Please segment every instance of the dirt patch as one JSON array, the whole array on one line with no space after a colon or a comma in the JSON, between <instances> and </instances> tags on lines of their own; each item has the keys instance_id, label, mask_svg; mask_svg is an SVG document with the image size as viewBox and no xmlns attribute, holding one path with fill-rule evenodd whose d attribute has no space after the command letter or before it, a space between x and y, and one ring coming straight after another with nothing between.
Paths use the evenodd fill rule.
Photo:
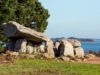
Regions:
<instances>
[{"instance_id":1,"label":"dirt patch","mask_svg":"<svg viewBox=\"0 0 100 75\"><path fill-rule=\"evenodd\" d=\"M0 64L13 62L13 58L9 56L6 56L0 55ZM84 63L96 64L100 64L100 57L97 57L93 58L89 58L85 61L81 62Z\"/></svg>"},{"instance_id":2,"label":"dirt patch","mask_svg":"<svg viewBox=\"0 0 100 75\"><path fill-rule=\"evenodd\" d=\"M96 64L100 64L100 57L96 57L95 58L91 58L87 59L88 60L84 62L86 63Z\"/></svg>"},{"instance_id":3,"label":"dirt patch","mask_svg":"<svg viewBox=\"0 0 100 75\"><path fill-rule=\"evenodd\" d=\"M12 58L8 56L4 56L0 55L0 64L11 62L12 62Z\"/></svg>"}]
</instances>

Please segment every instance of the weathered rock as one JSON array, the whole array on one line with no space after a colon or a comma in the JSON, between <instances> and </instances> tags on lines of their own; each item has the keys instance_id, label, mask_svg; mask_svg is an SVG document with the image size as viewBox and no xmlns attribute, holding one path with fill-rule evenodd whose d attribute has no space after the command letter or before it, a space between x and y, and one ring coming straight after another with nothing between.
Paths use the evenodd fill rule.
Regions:
<instances>
[{"instance_id":1,"label":"weathered rock","mask_svg":"<svg viewBox=\"0 0 100 75\"><path fill-rule=\"evenodd\" d=\"M33 53L33 47L32 43L28 42L28 43L26 47L26 53L31 54Z\"/></svg>"},{"instance_id":2,"label":"weathered rock","mask_svg":"<svg viewBox=\"0 0 100 75\"><path fill-rule=\"evenodd\" d=\"M81 46L81 42L79 40L75 39L68 39L68 43L69 41L73 46L74 48L79 47Z\"/></svg>"},{"instance_id":3,"label":"weathered rock","mask_svg":"<svg viewBox=\"0 0 100 75\"><path fill-rule=\"evenodd\" d=\"M95 58L97 56L94 54L88 54L84 57L88 58L92 59L90 58Z\"/></svg>"},{"instance_id":4,"label":"weathered rock","mask_svg":"<svg viewBox=\"0 0 100 75\"><path fill-rule=\"evenodd\" d=\"M31 43L29 42L26 47L26 53L31 54L33 53L33 47Z\"/></svg>"},{"instance_id":5,"label":"weathered rock","mask_svg":"<svg viewBox=\"0 0 100 75\"><path fill-rule=\"evenodd\" d=\"M37 52L37 47L35 45L33 48L33 53L36 54Z\"/></svg>"},{"instance_id":6,"label":"weathered rock","mask_svg":"<svg viewBox=\"0 0 100 75\"><path fill-rule=\"evenodd\" d=\"M48 58L54 58L55 56L53 48L53 42L50 40L46 42L46 49L47 53L44 55Z\"/></svg>"},{"instance_id":7,"label":"weathered rock","mask_svg":"<svg viewBox=\"0 0 100 75\"><path fill-rule=\"evenodd\" d=\"M83 61L84 62L88 61L88 59L84 58Z\"/></svg>"},{"instance_id":8,"label":"weathered rock","mask_svg":"<svg viewBox=\"0 0 100 75\"><path fill-rule=\"evenodd\" d=\"M70 59L71 58L63 56L60 58L64 61L68 61L69 63Z\"/></svg>"},{"instance_id":9,"label":"weathered rock","mask_svg":"<svg viewBox=\"0 0 100 75\"><path fill-rule=\"evenodd\" d=\"M66 40L61 40L61 43L59 48L60 50L60 55L69 56L74 57L74 50L72 45Z\"/></svg>"},{"instance_id":10,"label":"weathered rock","mask_svg":"<svg viewBox=\"0 0 100 75\"><path fill-rule=\"evenodd\" d=\"M3 29L4 33L7 37L19 37L24 38L30 40L34 42L44 42L42 41L46 42L47 40L51 40L42 33L38 32L33 29L29 28L19 24L19 23L13 21L9 21L8 23L3 25Z\"/></svg>"},{"instance_id":11,"label":"weathered rock","mask_svg":"<svg viewBox=\"0 0 100 75\"><path fill-rule=\"evenodd\" d=\"M19 53L17 52L11 52L10 54L11 56L15 56L18 57L19 55Z\"/></svg>"},{"instance_id":12,"label":"weathered rock","mask_svg":"<svg viewBox=\"0 0 100 75\"><path fill-rule=\"evenodd\" d=\"M39 48L41 53L45 53L45 45L40 45Z\"/></svg>"},{"instance_id":13,"label":"weathered rock","mask_svg":"<svg viewBox=\"0 0 100 75\"><path fill-rule=\"evenodd\" d=\"M59 44L60 46L60 42L55 42L54 46L58 51Z\"/></svg>"},{"instance_id":14,"label":"weathered rock","mask_svg":"<svg viewBox=\"0 0 100 75\"><path fill-rule=\"evenodd\" d=\"M60 54L60 49L58 49L60 45L60 42L55 42L54 45L54 52L56 57L58 57Z\"/></svg>"},{"instance_id":15,"label":"weathered rock","mask_svg":"<svg viewBox=\"0 0 100 75\"><path fill-rule=\"evenodd\" d=\"M75 62L75 60L70 60L70 62Z\"/></svg>"},{"instance_id":16,"label":"weathered rock","mask_svg":"<svg viewBox=\"0 0 100 75\"><path fill-rule=\"evenodd\" d=\"M19 56L19 52L7 51L6 53L6 57L7 56L18 58Z\"/></svg>"},{"instance_id":17,"label":"weathered rock","mask_svg":"<svg viewBox=\"0 0 100 75\"><path fill-rule=\"evenodd\" d=\"M35 58L35 55L29 54L28 55L27 53L26 58L32 59Z\"/></svg>"},{"instance_id":18,"label":"weathered rock","mask_svg":"<svg viewBox=\"0 0 100 75\"><path fill-rule=\"evenodd\" d=\"M75 56L79 58L84 58L84 49L80 47L76 47L78 48L74 48Z\"/></svg>"},{"instance_id":19,"label":"weathered rock","mask_svg":"<svg viewBox=\"0 0 100 75\"><path fill-rule=\"evenodd\" d=\"M82 62L82 59L75 59L76 62Z\"/></svg>"},{"instance_id":20,"label":"weathered rock","mask_svg":"<svg viewBox=\"0 0 100 75\"><path fill-rule=\"evenodd\" d=\"M7 56L8 55L4 53L0 54L3 56Z\"/></svg>"},{"instance_id":21,"label":"weathered rock","mask_svg":"<svg viewBox=\"0 0 100 75\"><path fill-rule=\"evenodd\" d=\"M26 39L20 39L16 41L15 48L14 50L19 52L26 53L26 46L27 42Z\"/></svg>"}]
</instances>

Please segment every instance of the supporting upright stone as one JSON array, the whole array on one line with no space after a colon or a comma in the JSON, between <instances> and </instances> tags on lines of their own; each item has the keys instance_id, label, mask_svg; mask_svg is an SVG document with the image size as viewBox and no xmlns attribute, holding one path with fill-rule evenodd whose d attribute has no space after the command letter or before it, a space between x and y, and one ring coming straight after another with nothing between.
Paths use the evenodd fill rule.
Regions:
<instances>
[{"instance_id":1,"label":"supporting upright stone","mask_svg":"<svg viewBox=\"0 0 100 75\"><path fill-rule=\"evenodd\" d=\"M26 51L28 54L32 54L33 52L33 46L31 42L28 42L26 49Z\"/></svg>"},{"instance_id":2,"label":"supporting upright stone","mask_svg":"<svg viewBox=\"0 0 100 75\"><path fill-rule=\"evenodd\" d=\"M60 44L60 42L56 41L54 44L54 52L56 57L58 57L60 54L60 50L58 49Z\"/></svg>"},{"instance_id":3,"label":"supporting upright stone","mask_svg":"<svg viewBox=\"0 0 100 75\"><path fill-rule=\"evenodd\" d=\"M54 58L55 56L53 48L53 42L50 40L46 42L46 50L45 57L50 58Z\"/></svg>"},{"instance_id":4,"label":"supporting upright stone","mask_svg":"<svg viewBox=\"0 0 100 75\"><path fill-rule=\"evenodd\" d=\"M76 47L78 48L74 48L75 54L76 57L80 58L84 58L84 49L80 47Z\"/></svg>"},{"instance_id":5,"label":"supporting upright stone","mask_svg":"<svg viewBox=\"0 0 100 75\"><path fill-rule=\"evenodd\" d=\"M26 46L27 42L26 39L20 39L16 41L15 48L14 50L19 52L26 53Z\"/></svg>"},{"instance_id":6,"label":"supporting upright stone","mask_svg":"<svg viewBox=\"0 0 100 75\"><path fill-rule=\"evenodd\" d=\"M60 53L61 57L62 55L67 56L75 57L74 56L74 50L72 45L66 40L61 40L61 46L60 50L61 48Z\"/></svg>"},{"instance_id":7,"label":"supporting upright stone","mask_svg":"<svg viewBox=\"0 0 100 75\"><path fill-rule=\"evenodd\" d=\"M45 53L45 45L42 45L42 43L39 47L41 53Z\"/></svg>"},{"instance_id":8,"label":"supporting upright stone","mask_svg":"<svg viewBox=\"0 0 100 75\"><path fill-rule=\"evenodd\" d=\"M60 44L60 42L55 42L55 45L54 45L57 50L58 50L58 48Z\"/></svg>"},{"instance_id":9,"label":"supporting upright stone","mask_svg":"<svg viewBox=\"0 0 100 75\"><path fill-rule=\"evenodd\" d=\"M75 56L79 58L84 58L84 53L85 55L84 50L81 46L81 42L79 40L75 39L68 39L69 42L73 45L74 49Z\"/></svg>"},{"instance_id":10,"label":"supporting upright stone","mask_svg":"<svg viewBox=\"0 0 100 75\"><path fill-rule=\"evenodd\" d=\"M73 46L74 48L79 47L81 46L81 42L79 40L75 39L68 39L68 43L69 41Z\"/></svg>"}]
</instances>

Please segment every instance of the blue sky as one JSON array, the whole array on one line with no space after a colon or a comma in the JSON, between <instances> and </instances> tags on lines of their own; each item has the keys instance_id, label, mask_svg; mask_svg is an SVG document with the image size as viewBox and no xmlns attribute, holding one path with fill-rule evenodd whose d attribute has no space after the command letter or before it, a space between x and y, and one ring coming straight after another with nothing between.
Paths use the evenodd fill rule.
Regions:
<instances>
[{"instance_id":1,"label":"blue sky","mask_svg":"<svg viewBox=\"0 0 100 75\"><path fill-rule=\"evenodd\" d=\"M71 36L82 38L100 38L100 0L39 0L42 4L44 7L48 9L51 16L50 17L48 20L49 23L46 31L45 34L50 37L73 37Z\"/></svg>"}]
</instances>

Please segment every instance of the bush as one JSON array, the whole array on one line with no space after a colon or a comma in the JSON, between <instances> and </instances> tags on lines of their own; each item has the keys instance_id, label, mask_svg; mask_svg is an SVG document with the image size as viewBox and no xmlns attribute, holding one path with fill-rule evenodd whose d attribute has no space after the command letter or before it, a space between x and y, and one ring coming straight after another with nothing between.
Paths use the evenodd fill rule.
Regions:
<instances>
[{"instance_id":1,"label":"bush","mask_svg":"<svg viewBox=\"0 0 100 75\"><path fill-rule=\"evenodd\" d=\"M0 53L3 53L4 52L4 48L0 46Z\"/></svg>"}]
</instances>

